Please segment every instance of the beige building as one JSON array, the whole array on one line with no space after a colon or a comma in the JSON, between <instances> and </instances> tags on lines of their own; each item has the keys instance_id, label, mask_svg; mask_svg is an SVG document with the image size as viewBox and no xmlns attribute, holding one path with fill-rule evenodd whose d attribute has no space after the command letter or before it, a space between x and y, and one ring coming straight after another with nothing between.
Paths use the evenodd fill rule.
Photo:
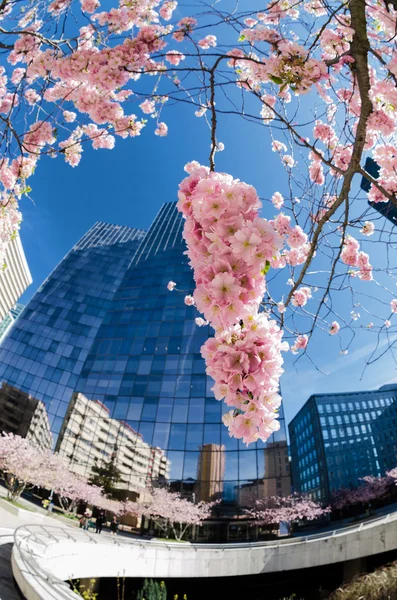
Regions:
<instances>
[{"instance_id":1,"label":"beige building","mask_svg":"<svg viewBox=\"0 0 397 600\"><path fill-rule=\"evenodd\" d=\"M23 293L32 282L32 277L26 259L19 235L18 235L7 245L5 256L5 269L0 264L0 321L4 318L15 304Z\"/></svg>"},{"instance_id":2,"label":"beige building","mask_svg":"<svg viewBox=\"0 0 397 600\"><path fill-rule=\"evenodd\" d=\"M53 440L46 409L44 404L27 393L22 391L7 384L3 383L0 389L0 432L12 433L28 439L36 446L42 449L51 448Z\"/></svg>"},{"instance_id":3,"label":"beige building","mask_svg":"<svg viewBox=\"0 0 397 600\"><path fill-rule=\"evenodd\" d=\"M153 447L143 441L142 436L125 422L110 417L109 411L100 401L87 399L82 393L74 393L63 422L55 450L69 462L69 468L74 472L88 478L91 474L92 467L109 461L113 456L115 465L121 471L121 480L117 485L123 496L132 499L131 493L141 491L153 481L169 478L170 463L162 449Z\"/></svg>"},{"instance_id":4,"label":"beige building","mask_svg":"<svg viewBox=\"0 0 397 600\"><path fill-rule=\"evenodd\" d=\"M201 501L210 502L221 499L224 487L225 465L225 446L217 444L209 443L200 447L200 455L198 465L196 492L196 500Z\"/></svg>"},{"instance_id":5,"label":"beige building","mask_svg":"<svg viewBox=\"0 0 397 600\"><path fill-rule=\"evenodd\" d=\"M288 449L287 445L284 440L279 442L268 442L266 448L263 450L264 454L264 473L265 477L244 485L240 487L239 491L240 499L240 504L247 505L258 499L274 496L287 496L291 494L291 482Z\"/></svg>"}]
</instances>

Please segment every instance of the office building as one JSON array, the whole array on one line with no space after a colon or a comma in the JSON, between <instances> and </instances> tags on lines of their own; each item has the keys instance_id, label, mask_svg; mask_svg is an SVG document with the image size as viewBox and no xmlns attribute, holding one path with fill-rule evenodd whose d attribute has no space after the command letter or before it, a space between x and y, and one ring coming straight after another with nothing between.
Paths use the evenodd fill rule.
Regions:
<instances>
[{"instance_id":1,"label":"office building","mask_svg":"<svg viewBox=\"0 0 397 600\"><path fill-rule=\"evenodd\" d=\"M27 288L32 283L32 279L19 235L16 235L9 243L6 249L5 256L5 265L0 265L0 321L4 319L8 314L10 310L16 303Z\"/></svg>"},{"instance_id":2,"label":"office building","mask_svg":"<svg viewBox=\"0 0 397 600\"><path fill-rule=\"evenodd\" d=\"M359 479L367 475L380 476L397 465L397 385L382 386L380 390L333 394L318 394L311 396L289 425L292 463L292 481L295 491L309 494L315 498L328 501L333 491L342 488L356 487L359 483Z\"/></svg>"},{"instance_id":3,"label":"office building","mask_svg":"<svg viewBox=\"0 0 397 600\"><path fill-rule=\"evenodd\" d=\"M263 494L263 487L269 479L269 488L289 492L289 484L277 487L270 483L278 472L278 455L282 447L286 456L287 449L283 410L279 411L281 428L265 443L260 441L247 447L242 442L230 437L221 420L222 415L229 407L215 399L211 390L214 381L205 374L205 365L200 353L200 348L212 331L208 326L198 327L194 320L199 315L195 308L184 305L184 296L194 290L193 275L184 252L186 247L182 237L183 220L174 203L165 203L161 209L135 255L121 283L110 308L99 329L75 388L87 398L100 401L109 411L110 417L128 423L149 446L163 449L169 461L169 484L171 489L191 498L220 498L231 514L239 513L239 489L248 484L252 486L254 494ZM178 286L173 292L167 291L167 284L172 279Z\"/></svg>"},{"instance_id":4,"label":"office building","mask_svg":"<svg viewBox=\"0 0 397 600\"><path fill-rule=\"evenodd\" d=\"M206 374L200 348L212 331L208 326L198 327L195 323L198 311L184 304L184 296L194 290L193 274L185 254L186 247L182 236L183 220L174 203L166 203L162 207L146 235L140 231L98 223L87 233L53 272L31 301L0 349L0 378L42 400L47 408L56 447L68 456L76 471L86 475L94 463L116 452L118 464L123 466L123 490L131 490L148 482L161 480L170 488L195 501L212 498L222 500L219 511L225 510L231 520L245 518L240 506L240 493L247 485L257 498L274 489L279 493L289 493L289 475L284 464L280 472L279 457L287 453L286 433L282 407L279 412L280 428L266 443L259 441L247 447L240 441L230 437L220 418L229 408L215 399L211 390L213 382ZM176 291L169 292L166 284L171 280L177 283ZM228 532L222 532L217 539L229 539Z\"/></svg>"},{"instance_id":5,"label":"office building","mask_svg":"<svg viewBox=\"0 0 397 600\"><path fill-rule=\"evenodd\" d=\"M198 468L196 490L196 499L199 501L210 502L222 499L223 487L223 483L225 475L225 447L222 445L209 443L203 445L200 449L200 453L198 463Z\"/></svg>"},{"instance_id":6,"label":"office building","mask_svg":"<svg viewBox=\"0 0 397 600\"><path fill-rule=\"evenodd\" d=\"M145 234L140 230L97 222L80 240L58 265L37 291L0 346L0 379L42 401L46 407L53 433L59 433L67 408L86 357L105 314L133 255Z\"/></svg>"},{"instance_id":7,"label":"office building","mask_svg":"<svg viewBox=\"0 0 397 600\"><path fill-rule=\"evenodd\" d=\"M23 304L17 303L12 307L5 316L0 323L0 344L6 336L10 330L12 326L20 315L25 307Z\"/></svg>"}]
</instances>

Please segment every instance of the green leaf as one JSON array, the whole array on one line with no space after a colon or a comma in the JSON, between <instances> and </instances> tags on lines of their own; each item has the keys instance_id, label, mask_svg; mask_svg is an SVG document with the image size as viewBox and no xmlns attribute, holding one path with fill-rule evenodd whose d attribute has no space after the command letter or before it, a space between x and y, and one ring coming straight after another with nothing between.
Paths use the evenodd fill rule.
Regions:
<instances>
[{"instance_id":1,"label":"green leaf","mask_svg":"<svg viewBox=\"0 0 397 600\"><path fill-rule=\"evenodd\" d=\"M271 81L272 81L278 85L281 85L283 82L283 80L279 77L272 75L270 77Z\"/></svg>"},{"instance_id":2,"label":"green leaf","mask_svg":"<svg viewBox=\"0 0 397 600\"><path fill-rule=\"evenodd\" d=\"M270 262L268 261L267 260L265 266L262 270L261 273L264 277L267 274L270 268Z\"/></svg>"},{"instance_id":3,"label":"green leaf","mask_svg":"<svg viewBox=\"0 0 397 600\"><path fill-rule=\"evenodd\" d=\"M245 40L246 39L244 35L242 33L238 39L239 42L241 42Z\"/></svg>"}]
</instances>

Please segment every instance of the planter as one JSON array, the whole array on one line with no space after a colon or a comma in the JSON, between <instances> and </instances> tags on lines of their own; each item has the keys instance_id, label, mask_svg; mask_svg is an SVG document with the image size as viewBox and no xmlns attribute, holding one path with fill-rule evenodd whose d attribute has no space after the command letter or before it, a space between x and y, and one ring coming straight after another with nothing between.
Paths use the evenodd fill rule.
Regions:
<instances>
[{"instance_id":1,"label":"planter","mask_svg":"<svg viewBox=\"0 0 397 600\"><path fill-rule=\"evenodd\" d=\"M26 510L16 506L4 499L0 497L0 507L7 511L9 513L19 518L26 524L30 522L33 523L42 523L45 516L36 512Z\"/></svg>"}]
</instances>

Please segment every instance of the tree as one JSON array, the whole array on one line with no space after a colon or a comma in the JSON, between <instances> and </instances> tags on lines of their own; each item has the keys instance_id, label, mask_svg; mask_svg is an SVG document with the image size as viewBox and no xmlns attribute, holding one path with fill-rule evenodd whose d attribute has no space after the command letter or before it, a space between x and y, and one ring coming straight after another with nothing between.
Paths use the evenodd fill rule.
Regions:
<instances>
[{"instance_id":1,"label":"tree","mask_svg":"<svg viewBox=\"0 0 397 600\"><path fill-rule=\"evenodd\" d=\"M1 68L0 113L2 124L0 170L1 192L0 261L20 222L19 200L31 192L28 180L42 155L61 156L72 166L79 164L83 150L90 141L95 149L112 149L118 137L136 137L153 120L156 136L166 136L165 111L184 102L208 126L210 146L207 168L193 162L186 166L189 176L181 183L179 206L186 218L184 233L197 288L184 299L189 306L195 303L205 318L197 318L198 326L208 323L215 329L215 338L204 345L203 354L215 383L215 394L232 408L224 419L230 433L248 443L269 437L277 428L278 387L287 337L292 352L310 358L308 345L315 333L339 337L341 354L347 353L359 328L373 330L379 338L365 365L375 362L392 344L392 320L397 308L394 286L394 234L380 215L363 201L397 210L397 182L395 28L397 13L394 4L376 0L352 0L342 3L321 0L270 2L259 13L248 3L236 7L234 2L178 5L174 0L121 0L108 10L101 10L100 0L55 0L47 2L1 0L0 5L0 42L5 62ZM218 127L225 115L235 115L269 130L269 147L280 160L286 178L265 199L269 219L259 216L260 201L254 188L214 169L216 154L224 149ZM372 155L380 169L374 177L362 167L366 152ZM364 177L370 186L367 197L357 191L356 184ZM359 309L369 315L369 322L360 324ZM234 145L249 150L248 136ZM133 114L125 107L136 101Z\"/></svg>"},{"instance_id":2,"label":"tree","mask_svg":"<svg viewBox=\"0 0 397 600\"><path fill-rule=\"evenodd\" d=\"M51 487L55 474L54 456L50 451L38 449L27 440L17 435L3 432L0 437L0 469L3 473L8 493L8 498L14 501L17 500L22 493L26 488L31 486L46 487Z\"/></svg>"},{"instance_id":3,"label":"tree","mask_svg":"<svg viewBox=\"0 0 397 600\"><path fill-rule=\"evenodd\" d=\"M374 501L383 499L392 493L395 488L397 476L397 470L394 469L382 477L366 476L360 479L360 483L357 487L349 489L343 488L337 490L332 494L331 501L331 506L333 510L341 510L362 505L368 505Z\"/></svg>"},{"instance_id":4,"label":"tree","mask_svg":"<svg viewBox=\"0 0 397 600\"><path fill-rule=\"evenodd\" d=\"M92 466L92 473L89 479L89 483L102 487L106 496L112 497L117 489L117 485L121 480L121 472L115 462L115 457L113 456L107 461L103 461L100 465L96 464Z\"/></svg>"},{"instance_id":5,"label":"tree","mask_svg":"<svg viewBox=\"0 0 397 600\"><path fill-rule=\"evenodd\" d=\"M217 502L208 503L202 502L195 504L186 499L182 498L180 494L175 492L170 492L164 488L154 488L151 493L151 501L140 509L143 515L154 520L159 527L164 531L166 537L168 537L171 530L176 540L181 540L185 534L190 525L199 525L211 516L212 509Z\"/></svg>"},{"instance_id":6,"label":"tree","mask_svg":"<svg viewBox=\"0 0 397 600\"><path fill-rule=\"evenodd\" d=\"M163 581L159 582L155 581L151 579L145 579L142 587L138 592L137 596L137 600L167 600L167 592L165 583Z\"/></svg>"},{"instance_id":7,"label":"tree","mask_svg":"<svg viewBox=\"0 0 397 600\"><path fill-rule=\"evenodd\" d=\"M58 497L61 507L69 514L75 513L80 502L85 502L91 505L99 507L105 498L103 494L103 489L98 486L89 484L85 479L74 474L69 471L65 471L62 476L57 477L52 486Z\"/></svg>"},{"instance_id":8,"label":"tree","mask_svg":"<svg viewBox=\"0 0 397 600\"><path fill-rule=\"evenodd\" d=\"M294 526L298 521L313 521L329 513L331 508L324 507L310 498L299 494L293 494L287 497L276 496L256 500L253 507L245 511L247 515L253 518L253 524L264 525L278 525L283 522L287 524L289 534L292 534Z\"/></svg>"},{"instance_id":9,"label":"tree","mask_svg":"<svg viewBox=\"0 0 397 600\"><path fill-rule=\"evenodd\" d=\"M3 433L0 437L0 469L3 473L9 498L15 501L27 487L34 486L53 491L57 494L61 505L67 512L74 512L79 501L85 501L94 505L101 502L103 498L103 490L97 486L90 485L82 478L69 471L65 462L59 455L36 447L28 439L9 433Z\"/></svg>"}]
</instances>

